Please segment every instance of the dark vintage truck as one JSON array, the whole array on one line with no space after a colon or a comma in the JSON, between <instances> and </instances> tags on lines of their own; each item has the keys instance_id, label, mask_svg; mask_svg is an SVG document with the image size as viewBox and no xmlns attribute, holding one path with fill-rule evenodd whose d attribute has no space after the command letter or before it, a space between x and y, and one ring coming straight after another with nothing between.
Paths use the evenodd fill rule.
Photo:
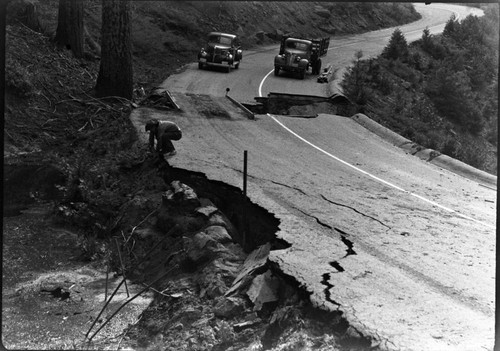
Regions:
<instances>
[{"instance_id":1,"label":"dark vintage truck","mask_svg":"<svg viewBox=\"0 0 500 351\"><path fill-rule=\"evenodd\" d=\"M202 48L198 54L198 68L202 69L209 66L218 66L224 68L225 72L229 72L231 67L238 69L242 59L242 52L240 40L237 35L218 32L212 32L208 34L206 46Z\"/></svg>"},{"instance_id":2,"label":"dark vintage truck","mask_svg":"<svg viewBox=\"0 0 500 351\"><path fill-rule=\"evenodd\" d=\"M319 74L321 70L321 58L327 54L329 43L329 39L328 37L316 39L306 39L288 36L282 36L279 54L274 58L274 73L277 77L281 71L293 72L297 73L300 79L304 79L306 73L311 66L312 74Z\"/></svg>"}]
</instances>

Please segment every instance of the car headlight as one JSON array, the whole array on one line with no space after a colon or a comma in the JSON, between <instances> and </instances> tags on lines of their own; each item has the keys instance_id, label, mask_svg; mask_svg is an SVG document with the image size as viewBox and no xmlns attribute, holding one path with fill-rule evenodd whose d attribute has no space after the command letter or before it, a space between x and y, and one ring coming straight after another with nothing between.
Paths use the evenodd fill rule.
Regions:
<instances>
[{"instance_id":1,"label":"car headlight","mask_svg":"<svg viewBox=\"0 0 500 351\"><path fill-rule=\"evenodd\" d=\"M301 60L301 57L300 56L296 56L296 60L297 62Z\"/></svg>"},{"instance_id":2,"label":"car headlight","mask_svg":"<svg viewBox=\"0 0 500 351\"><path fill-rule=\"evenodd\" d=\"M228 54L228 58L231 59L233 58L233 55L232 54Z\"/></svg>"}]
</instances>

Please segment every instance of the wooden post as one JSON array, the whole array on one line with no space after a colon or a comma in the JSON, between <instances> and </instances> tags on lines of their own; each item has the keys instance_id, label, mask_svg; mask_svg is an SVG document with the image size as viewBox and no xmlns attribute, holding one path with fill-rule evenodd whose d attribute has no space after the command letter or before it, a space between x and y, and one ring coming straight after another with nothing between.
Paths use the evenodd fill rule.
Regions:
<instances>
[{"instance_id":1,"label":"wooden post","mask_svg":"<svg viewBox=\"0 0 500 351\"><path fill-rule=\"evenodd\" d=\"M242 245L244 250L248 249L247 248L247 240L248 228L247 205L247 168L248 154L247 150L244 150L243 181L243 226L242 230L243 234L242 239Z\"/></svg>"},{"instance_id":2,"label":"wooden post","mask_svg":"<svg viewBox=\"0 0 500 351\"><path fill-rule=\"evenodd\" d=\"M246 150L244 150L244 160L243 179L243 194L246 200L247 194L247 169L248 151Z\"/></svg>"}]
</instances>

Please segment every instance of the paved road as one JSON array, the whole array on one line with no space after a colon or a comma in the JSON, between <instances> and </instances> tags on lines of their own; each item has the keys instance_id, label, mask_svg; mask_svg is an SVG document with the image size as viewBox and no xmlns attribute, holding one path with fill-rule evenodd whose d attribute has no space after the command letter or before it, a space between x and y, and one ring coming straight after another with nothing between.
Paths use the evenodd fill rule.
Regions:
<instances>
[{"instance_id":1,"label":"paved road","mask_svg":"<svg viewBox=\"0 0 500 351\"><path fill-rule=\"evenodd\" d=\"M272 252L271 259L309 291L314 304L323 308L341 311L350 324L384 350L492 350L494 337L494 306L496 191L414 157L368 131L350 118L328 115L307 119L265 115L249 120L223 102L226 86L231 88L230 95L243 102L271 91L326 95L336 88L315 83L315 77L307 77L304 81L270 75L277 47L270 47L246 53L241 68L228 74L215 71L198 70L194 63L181 73L171 76L163 85L173 93L184 112L169 117L182 126L185 137L177 143L180 154L170 161L176 166L204 173L210 178L241 187L243 149L249 152L249 176L248 193L252 201L266 208L281 220L278 235L293 245L289 249ZM388 40L392 29L359 35L332 39L327 61L340 71L351 61L356 50L363 50L365 57L379 53ZM462 17L469 11L459 6L435 4L429 7L417 5L424 17L421 21L401 28L409 36L420 37L422 29L427 26L433 31L440 30L453 11Z\"/></svg>"}]
</instances>

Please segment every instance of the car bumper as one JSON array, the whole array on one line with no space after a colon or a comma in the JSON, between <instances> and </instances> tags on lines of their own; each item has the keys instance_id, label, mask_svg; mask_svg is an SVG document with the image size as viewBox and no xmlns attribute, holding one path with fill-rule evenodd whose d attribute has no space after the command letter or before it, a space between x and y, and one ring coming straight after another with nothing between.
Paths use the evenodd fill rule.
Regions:
<instances>
[{"instance_id":1,"label":"car bumper","mask_svg":"<svg viewBox=\"0 0 500 351\"><path fill-rule=\"evenodd\" d=\"M233 65L238 63L240 61L235 61L231 63L228 61L213 62L208 59L204 58L199 58L198 62L203 64L206 65L223 67L226 66L233 66Z\"/></svg>"},{"instance_id":2,"label":"car bumper","mask_svg":"<svg viewBox=\"0 0 500 351\"><path fill-rule=\"evenodd\" d=\"M300 72L305 70L305 67L297 66L293 66L285 65L275 64L275 67L278 67L280 70L292 72Z\"/></svg>"}]
</instances>

